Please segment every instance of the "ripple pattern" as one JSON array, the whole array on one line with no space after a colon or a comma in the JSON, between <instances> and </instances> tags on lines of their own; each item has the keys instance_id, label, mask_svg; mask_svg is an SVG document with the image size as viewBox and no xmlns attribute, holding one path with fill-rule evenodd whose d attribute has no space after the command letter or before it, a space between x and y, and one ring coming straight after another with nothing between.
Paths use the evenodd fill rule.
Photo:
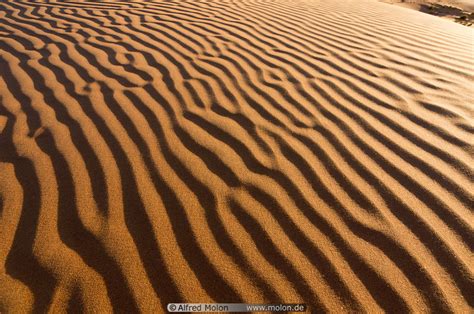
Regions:
<instances>
[{"instance_id":1,"label":"ripple pattern","mask_svg":"<svg viewBox=\"0 0 474 314\"><path fill-rule=\"evenodd\" d=\"M372 1L247 0L91 1L0 1L0 312L86 311L91 312L163 312L168 302L308 303L311 312L471 312L474 307L474 30L433 17Z\"/></svg>"}]
</instances>

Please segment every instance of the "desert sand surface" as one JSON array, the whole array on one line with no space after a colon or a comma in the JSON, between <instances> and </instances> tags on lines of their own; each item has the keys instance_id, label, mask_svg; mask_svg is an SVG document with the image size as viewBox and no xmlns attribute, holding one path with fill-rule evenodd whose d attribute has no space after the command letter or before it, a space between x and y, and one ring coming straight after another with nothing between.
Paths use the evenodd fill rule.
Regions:
<instances>
[{"instance_id":1,"label":"desert sand surface","mask_svg":"<svg viewBox=\"0 0 474 314\"><path fill-rule=\"evenodd\" d=\"M437 5L449 7L458 8L462 10L470 11L474 11L474 2L471 0L379 0L379 1L387 3L400 4L398 5L405 6L410 7L410 6L414 7L422 5Z\"/></svg>"},{"instance_id":2,"label":"desert sand surface","mask_svg":"<svg viewBox=\"0 0 474 314\"><path fill-rule=\"evenodd\" d=\"M474 30L440 18L373 0L328 0L44 1L0 1L0 313L50 312L163 313L168 302L307 303L311 313L392 312L472 313L474 305L474 158Z\"/></svg>"},{"instance_id":3,"label":"desert sand surface","mask_svg":"<svg viewBox=\"0 0 474 314\"><path fill-rule=\"evenodd\" d=\"M393 4L408 8L417 10L421 12L441 17L461 24L467 26L474 27L474 0L378 0L382 2Z\"/></svg>"}]
</instances>

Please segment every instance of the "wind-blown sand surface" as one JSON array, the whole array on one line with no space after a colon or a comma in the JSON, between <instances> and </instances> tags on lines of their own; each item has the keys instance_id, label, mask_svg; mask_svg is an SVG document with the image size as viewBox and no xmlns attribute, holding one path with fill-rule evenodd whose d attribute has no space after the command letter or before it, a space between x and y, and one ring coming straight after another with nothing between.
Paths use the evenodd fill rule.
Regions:
<instances>
[{"instance_id":1,"label":"wind-blown sand surface","mask_svg":"<svg viewBox=\"0 0 474 314\"><path fill-rule=\"evenodd\" d=\"M421 12L430 14L448 19L464 25L474 27L474 0L379 0L380 2L395 4L400 6L417 10Z\"/></svg>"},{"instance_id":2,"label":"wind-blown sand surface","mask_svg":"<svg viewBox=\"0 0 474 314\"><path fill-rule=\"evenodd\" d=\"M164 312L167 302L306 302L312 312L472 312L474 304L474 183L474 59L474 30L436 17L375 1L247 0L237 1L179 0L123 2L0 1L0 312L86 310L92 312Z\"/></svg>"},{"instance_id":3,"label":"wind-blown sand surface","mask_svg":"<svg viewBox=\"0 0 474 314\"><path fill-rule=\"evenodd\" d=\"M474 2L471 0L378 0L386 3L398 4L402 6L411 7L416 7L422 5L438 5L446 7L456 8L469 11L474 11Z\"/></svg>"}]
</instances>

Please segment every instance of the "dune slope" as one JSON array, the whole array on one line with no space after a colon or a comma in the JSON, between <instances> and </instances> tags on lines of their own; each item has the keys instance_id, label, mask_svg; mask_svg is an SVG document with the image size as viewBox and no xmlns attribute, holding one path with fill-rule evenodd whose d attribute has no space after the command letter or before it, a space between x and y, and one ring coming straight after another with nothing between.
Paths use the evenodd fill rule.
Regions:
<instances>
[{"instance_id":1,"label":"dune slope","mask_svg":"<svg viewBox=\"0 0 474 314\"><path fill-rule=\"evenodd\" d=\"M469 313L474 308L474 184L474 92L474 30L431 16L373 1L262 0L110 1L0 1L0 307L1 313L29 311L165 312L167 302L305 302L313 312L396 312L421 311Z\"/></svg>"}]
</instances>

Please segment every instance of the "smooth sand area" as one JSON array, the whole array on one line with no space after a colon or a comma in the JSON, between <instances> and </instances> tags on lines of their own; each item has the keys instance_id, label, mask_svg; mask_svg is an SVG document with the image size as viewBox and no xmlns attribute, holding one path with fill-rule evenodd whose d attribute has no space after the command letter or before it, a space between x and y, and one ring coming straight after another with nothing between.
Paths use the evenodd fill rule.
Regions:
<instances>
[{"instance_id":1,"label":"smooth sand area","mask_svg":"<svg viewBox=\"0 0 474 314\"><path fill-rule=\"evenodd\" d=\"M474 11L474 2L471 0L379 0L379 1L387 3L399 4L404 6L429 5L437 5L453 7L468 11Z\"/></svg>"},{"instance_id":2,"label":"smooth sand area","mask_svg":"<svg viewBox=\"0 0 474 314\"><path fill-rule=\"evenodd\" d=\"M420 11L421 12L437 16L450 20L469 27L474 27L474 0L378 0L382 2L393 4L404 7Z\"/></svg>"},{"instance_id":3,"label":"smooth sand area","mask_svg":"<svg viewBox=\"0 0 474 314\"><path fill-rule=\"evenodd\" d=\"M373 0L288 0L54 1L0 1L0 313L44 312L149 313L165 312L167 302L308 303L311 313L428 313L472 313L474 305L474 29L441 18Z\"/></svg>"}]
</instances>

